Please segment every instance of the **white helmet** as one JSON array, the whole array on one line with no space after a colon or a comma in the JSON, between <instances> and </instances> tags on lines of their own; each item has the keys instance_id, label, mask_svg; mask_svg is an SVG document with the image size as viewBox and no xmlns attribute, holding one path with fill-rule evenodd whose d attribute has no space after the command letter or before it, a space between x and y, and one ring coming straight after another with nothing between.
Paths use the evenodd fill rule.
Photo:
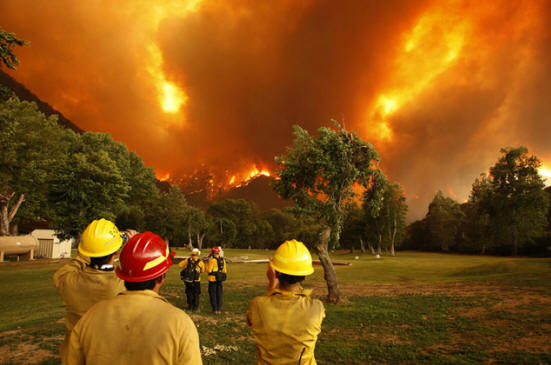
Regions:
<instances>
[{"instance_id":1,"label":"white helmet","mask_svg":"<svg viewBox=\"0 0 551 365\"><path fill-rule=\"evenodd\" d=\"M197 248L193 248L191 254L191 255L195 255L199 256L200 254L200 250Z\"/></svg>"}]
</instances>

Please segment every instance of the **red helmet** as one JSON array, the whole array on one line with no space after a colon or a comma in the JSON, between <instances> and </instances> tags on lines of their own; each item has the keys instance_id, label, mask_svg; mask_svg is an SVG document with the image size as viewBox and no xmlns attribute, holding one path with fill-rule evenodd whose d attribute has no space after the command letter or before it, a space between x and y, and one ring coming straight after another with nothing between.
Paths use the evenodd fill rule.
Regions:
<instances>
[{"instance_id":1,"label":"red helmet","mask_svg":"<svg viewBox=\"0 0 551 365\"><path fill-rule=\"evenodd\" d=\"M220 253L220 248L219 246L215 246L213 247L211 252L214 254L216 254Z\"/></svg>"},{"instance_id":2,"label":"red helmet","mask_svg":"<svg viewBox=\"0 0 551 365\"><path fill-rule=\"evenodd\" d=\"M151 280L158 277L166 272L172 264L172 257L175 253L171 253L168 246L161 237L151 232L138 233L134 235L123 248L119 257L119 263L116 269L116 273L122 280L130 282L141 282Z\"/></svg>"}]
</instances>

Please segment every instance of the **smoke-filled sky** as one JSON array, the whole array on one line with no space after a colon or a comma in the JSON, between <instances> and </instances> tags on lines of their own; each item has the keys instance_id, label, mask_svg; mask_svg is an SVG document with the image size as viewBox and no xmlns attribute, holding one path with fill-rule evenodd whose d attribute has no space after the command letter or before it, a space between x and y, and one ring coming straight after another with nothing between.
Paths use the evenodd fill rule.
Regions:
<instances>
[{"instance_id":1,"label":"smoke-filled sky","mask_svg":"<svg viewBox=\"0 0 551 365\"><path fill-rule=\"evenodd\" d=\"M298 124L314 132L320 125L330 125L330 118L344 120L347 127L375 145L381 156L384 173L404 186L414 219L422 216L438 188L460 201L466 200L473 180L497 161L500 147L525 145L551 168L551 2L547 0L517 1L428 1L424 0L374 1L291 0L269 1L248 0L140 1L4 0L0 3L0 26L31 42L29 47L17 49L21 64L13 76L85 130L107 132L133 149L161 176L169 173L174 177L205 165L227 182L233 174L239 178L253 168L274 170L273 158L292 142L292 124Z\"/></svg>"}]
</instances>

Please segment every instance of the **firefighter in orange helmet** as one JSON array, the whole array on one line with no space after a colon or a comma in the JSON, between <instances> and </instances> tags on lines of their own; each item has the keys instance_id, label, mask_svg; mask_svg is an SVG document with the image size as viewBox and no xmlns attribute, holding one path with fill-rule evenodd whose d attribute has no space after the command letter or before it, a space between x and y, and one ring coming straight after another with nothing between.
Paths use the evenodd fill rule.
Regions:
<instances>
[{"instance_id":1,"label":"firefighter in orange helmet","mask_svg":"<svg viewBox=\"0 0 551 365\"><path fill-rule=\"evenodd\" d=\"M137 233L122 249L116 273L124 282L126 290L114 298L100 302L91 308L80 320L74 328L70 337L67 362L72 365L117 364L123 365L146 364L150 365L167 364L202 364L201 359L198 334L194 324L186 313L172 305L158 293L165 281L165 275L172 263L172 255L167 244L158 236L151 232Z\"/></svg>"},{"instance_id":2,"label":"firefighter in orange helmet","mask_svg":"<svg viewBox=\"0 0 551 365\"><path fill-rule=\"evenodd\" d=\"M120 233L114 223L105 219L101 219L92 221L83 232L78 248L79 253L76 257L56 271L53 277L55 287L60 293L66 309L65 325L67 330L65 338L60 349L62 360L66 353L71 331L83 314L97 302L114 297L124 289L123 282L114 274L114 257L126 238L126 234ZM127 235L133 235L135 231L128 231Z\"/></svg>"},{"instance_id":3,"label":"firefighter in orange helmet","mask_svg":"<svg viewBox=\"0 0 551 365\"><path fill-rule=\"evenodd\" d=\"M264 296L254 298L251 302L247 314L247 321L252 330L256 342L257 364L302 364L315 365L314 350L318 335L321 331L321 324L325 316L325 310L321 300L310 298L311 290L302 289L301 283L306 277L314 272L310 253L303 243L295 240L289 240L280 245L268 266L267 274L269 282L268 289Z\"/></svg>"}]
</instances>

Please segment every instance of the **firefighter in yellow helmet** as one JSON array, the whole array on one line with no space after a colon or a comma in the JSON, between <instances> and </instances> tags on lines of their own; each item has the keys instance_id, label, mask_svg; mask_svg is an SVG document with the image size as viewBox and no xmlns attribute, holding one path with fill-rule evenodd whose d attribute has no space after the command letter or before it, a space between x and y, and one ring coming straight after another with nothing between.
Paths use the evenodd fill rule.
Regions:
<instances>
[{"instance_id":1,"label":"firefighter in yellow helmet","mask_svg":"<svg viewBox=\"0 0 551 365\"><path fill-rule=\"evenodd\" d=\"M190 257L182 261L177 265L182 269L180 275L181 279L185 284L188 309L192 311L199 311L199 302L201 290L200 274L205 271L205 265L199 257L200 253L199 249L193 247Z\"/></svg>"},{"instance_id":2,"label":"firefighter in yellow helmet","mask_svg":"<svg viewBox=\"0 0 551 365\"><path fill-rule=\"evenodd\" d=\"M321 324L325 316L325 310L321 301L310 297L311 290L302 289L301 283L306 276L314 272L310 253L303 243L295 240L285 242L278 247L274 257L269 264L267 274L269 282L268 289L264 296L254 298L251 302L247 314L247 321L252 330L256 342L257 364L307 364L312 365L317 363L314 357L314 350L318 335L321 331Z\"/></svg>"},{"instance_id":3,"label":"firefighter in yellow helmet","mask_svg":"<svg viewBox=\"0 0 551 365\"><path fill-rule=\"evenodd\" d=\"M211 257L208 262L206 270L208 274L208 280L209 282L208 287L209 297L213 313L217 314L221 313L223 290L223 286L222 282L226 280L227 270L226 260L221 255L221 247L217 246L214 246L211 251Z\"/></svg>"},{"instance_id":4,"label":"firefighter in yellow helmet","mask_svg":"<svg viewBox=\"0 0 551 365\"><path fill-rule=\"evenodd\" d=\"M67 363L74 365L103 365L107 364L128 365L142 364L153 365L167 365L202 364L197 329L188 315L168 302L165 298L159 295L159 291L165 281L165 275L172 264L172 255L168 246L159 236L151 232L135 234L122 249L116 272L117 276L123 280L126 290L114 298L97 303L82 317L72 331L69 344Z\"/></svg>"},{"instance_id":5,"label":"firefighter in yellow helmet","mask_svg":"<svg viewBox=\"0 0 551 365\"><path fill-rule=\"evenodd\" d=\"M55 286L61 295L66 311L65 324L67 332L60 349L62 360L67 350L68 341L73 328L85 312L97 302L114 297L120 292L124 290L123 282L114 274L114 257L124 241L124 234L120 233L115 224L105 219L101 219L92 221L82 233L78 249L79 253L76 257L56 271L53 277Z\"/></svg>"}]
</instances>

